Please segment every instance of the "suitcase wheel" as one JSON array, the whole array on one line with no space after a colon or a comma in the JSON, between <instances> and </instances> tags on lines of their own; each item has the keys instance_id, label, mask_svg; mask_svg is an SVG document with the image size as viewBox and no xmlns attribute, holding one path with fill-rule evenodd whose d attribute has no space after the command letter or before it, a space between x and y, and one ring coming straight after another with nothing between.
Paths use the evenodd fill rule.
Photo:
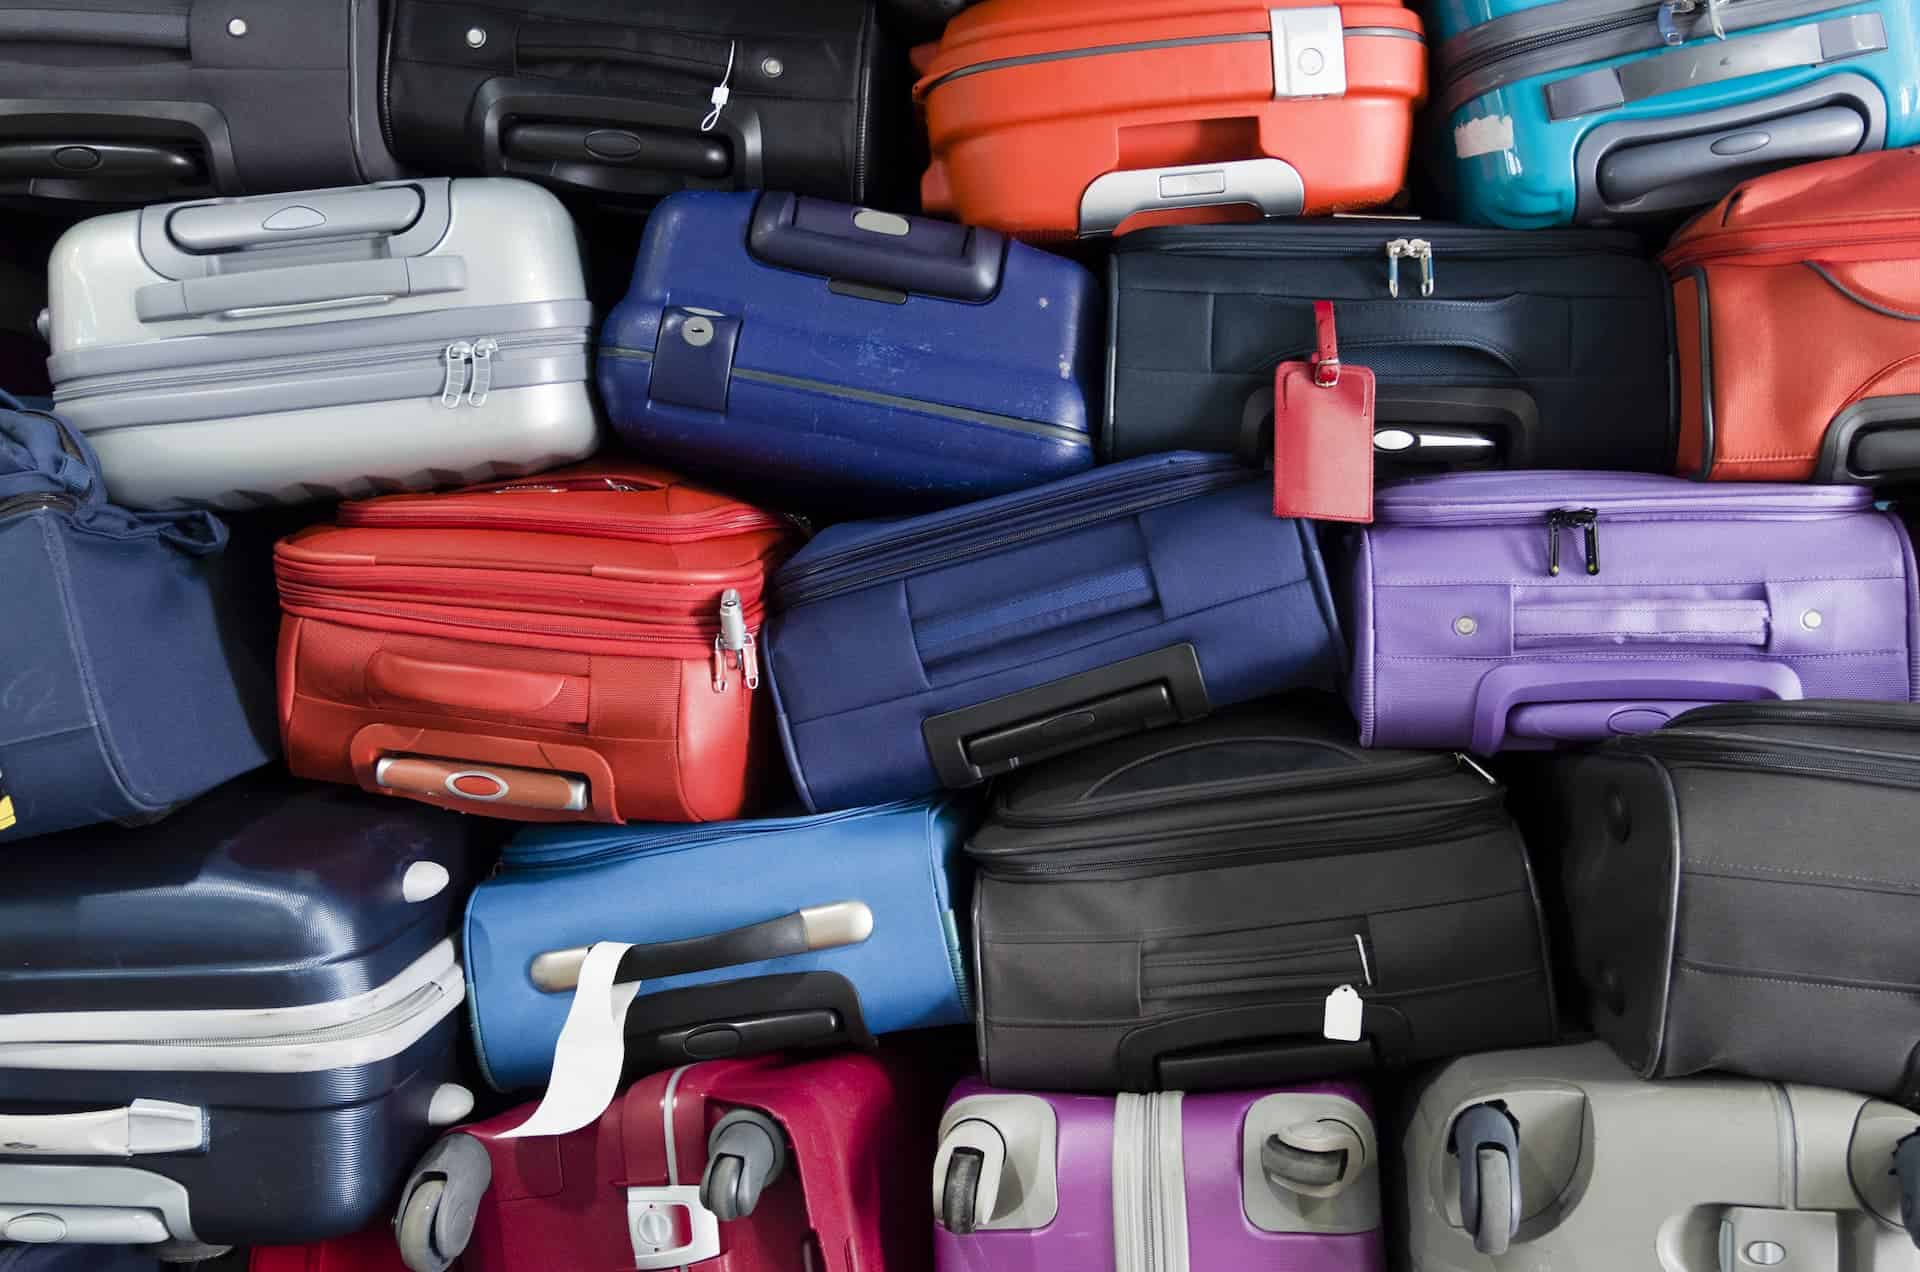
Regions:
<instances>
[{"instance_id":1,"label":"suitcase wheel","mask_svg":"<svg viewBox=\"0 0 1920 1272\"><path fill-rule=\"evenodd\" d=\"M779 1177L786 1165L787 1152L784 1137L768 1116L753 1110L737 1109L723 1116L709 1136L708 1163L701 1182L701 1203L722 1222L751 1216L764 1189Z\"/></svg>"},{"instance_id":2,"label":"suitcase wheel","mask_svg":"<svg viewBox=\"0 0 1920 1272\"><path fill-rule=\"evenodd\" d=\"M1920 1129L1902 1138L1896 1145L1894 1153L1894 1172L1900 1183L1900 1208L1903 1225L1916 1246L1920 1246Z\"/></svg>"},{"instance_id":3,"label":"suitcase wheel","mask_svg":"<svg viewBox=\"0 0 1920 1272\"><path fill-rule=\"evenodd\" d=\"M967 1235L975 1231L977 1198L984 1162L984 1155L975 1149L961 1148L955 1150L950 1157L942 1196L941 1223L948 1231L958 1235Z\"/></svg>"},{"instance_id":4,"label":"suitcase wheel","mask_svg":"<svg viewBox=\"0 0 1920 1272\"><path fill-rule=\"evenodd\" d=\"M1479 1180L1480 1196L1484 1199L1504 1198L1512 1195L1511 1161L1504 1151L1482 1148L1476 1153L1476 1168ZM1513 1231L1508 1223L1493 1221L1491 1216L1484 1216L1475 1234L1475 1247L1478 1252L1496 1258L1507 1253Z\"/></svg>"},{"instance_id":5,"label":"suitcase wheel","mask_svg":"<svg viewBox=\"0 0 1920 1272\"><path fill-rule=\"evenodd\" d=\"M432 1230L446 1186L444 1179L430 1179L424 1181L407 1196L395 1224L396 1238L406 1265L415 1272L436 1268L445 1268L449 1264L439 1262L433 1243Z\"/></svg>"},{"instance_id":6,"label":"suitcase wheel","mask_svg":"<svg viewBox=\"0 0 1920 1272\"><path fill-rule=\"evenodd\" d=\"M1268 1136L1261 1149L1261 1165L1265 1173L1284 1186L1299 1185L1314 1189L1325 1189L1337 1184L1346 1168L1347 1154L1342 1150L1323 1151L1304 1148L1291 1144L1275 1134Z\"/></svg>"},{"instance_id":7,"label":"suitcase wheel","mask_svg":"<svg viewBox=\"0 0 1920 1272\"><path fill-rule=\"evenodd\" d=\"M481 1201L491 1183L492 1162L483 1144L469 1134L457 1133L444 1138L428 1152L411 1174L392 1227L404 1263L411 1272L445 1272L468 1246Z\"/></svg>"}]
</instances>

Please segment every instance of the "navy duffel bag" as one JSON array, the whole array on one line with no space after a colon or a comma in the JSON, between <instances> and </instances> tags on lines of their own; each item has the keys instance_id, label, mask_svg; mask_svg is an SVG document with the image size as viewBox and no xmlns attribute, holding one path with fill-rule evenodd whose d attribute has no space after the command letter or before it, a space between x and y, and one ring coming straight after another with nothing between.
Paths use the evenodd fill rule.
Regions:
<instances>
[{"instance_id":1,"label":"navy duffel bag","mask_svg":"<svg viewBox=\"0 0 1920 1272\"><path fill-rule=\"evenodd\" d=\"M135 513L109 503L92 450L82 435L49 412L30 411L0 392L0 570L8 612L0 624L0 842L95 822L149 819L272 757L275 752L271 665L236 634L247 625L220 608L248 602L243 590L224 586L217 559L227 543L227 527L209 512Z\"/></svg>"}]
</instances>

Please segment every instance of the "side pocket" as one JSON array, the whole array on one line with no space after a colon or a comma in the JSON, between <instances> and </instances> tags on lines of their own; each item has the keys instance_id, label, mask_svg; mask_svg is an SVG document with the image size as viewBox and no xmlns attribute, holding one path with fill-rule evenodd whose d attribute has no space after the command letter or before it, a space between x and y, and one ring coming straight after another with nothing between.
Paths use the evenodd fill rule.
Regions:
<instances>
[{"instance_id":1,"label":"side pocket","mask_svg":"<svg viewBox=\"0 0 1920 1272\"><path fill-rule=\"evenodd\" d=\"M1214 1005L1224 1000L1258 997L1302 998L1319 996L1341 984L1369 985L1377 978L1362 919L1242 930L1149 940L1141 946L1140 987L1142 1015Z\"/></svg>"}]
</instances>

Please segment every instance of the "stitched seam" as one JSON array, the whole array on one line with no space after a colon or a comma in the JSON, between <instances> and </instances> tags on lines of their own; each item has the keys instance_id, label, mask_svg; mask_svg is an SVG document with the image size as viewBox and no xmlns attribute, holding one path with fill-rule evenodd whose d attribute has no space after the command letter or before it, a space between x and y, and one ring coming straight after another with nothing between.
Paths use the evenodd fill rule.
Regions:
<instances>
[{"instance_id":1,"label":"stitched seam","mask_svg":"<svg viewBox=\"0 0 1920 1272\"><path fill-rule=\"evenodd\" d=\"M1877 884L1906 889L1920 889L1920 880L1903 880L1837 872L1809 870L1778 866L1689 857L1683 864L1716 867L1727 870L1760 872Z\"/></svg>"},{"instance_id":2,"label":"stitched seam","mask_svg":"<svg viewBox=\"0 0 1920 1272\"><path fill-rule=\"evenodd\" d=\"M1920 996L1920 989L1899 990L1853 985L1829 981L1801 981L1765 975L1727 971L1703 967L1683 961L1679 966L1682 971L1711 976L1823 991L1834 990L1908 998Z\"/></svg>"},{"instance_id":3,"label":"stitched seam","mask_svg":"<svg viewBox=\"0 0 1920 1272\"><path fill-rule=\"evenodd\" d=\"M1631 585L1670 587L1746 585L1809 582L1828 582L1833 583L1905 580L1904 572L1860 575L1819 575L1815 576L1775 575L1764 578L1660 579L1656 581L1637 581ZM1452 586L1493 586L1526 587L1553 586L1543 571L1540 575L1505 579L1480 577L1395 579L1373 583L1374 591L1398 587Z\"/></svg>"},{"instance_id":4,"label":"stitched seam","mask_svg":"<svg viewBox=\"0 0 1920 1272\"><path fill-rule=\"evenodd\" d=\"M1669 653L1622 654L1596 650L1562 655L1525 655L1529 661L1545 663L1594 660L1628 662L1636 661L1671 662L1677 655ZM1391 654L1378 656L1380 660L1392 662L1426 662L1472 664L1509 661L1514 655L1492 654L1476 657ZM1866 657L1906 656L1907 650L1894 648L1818 654L1786 653L1781 656L1795 662ZM1742 653L1718 653L1688 650L1687 658L1707 658L1729 661L1753 660L1754 655Z\"/></svg>"}]
</instances>

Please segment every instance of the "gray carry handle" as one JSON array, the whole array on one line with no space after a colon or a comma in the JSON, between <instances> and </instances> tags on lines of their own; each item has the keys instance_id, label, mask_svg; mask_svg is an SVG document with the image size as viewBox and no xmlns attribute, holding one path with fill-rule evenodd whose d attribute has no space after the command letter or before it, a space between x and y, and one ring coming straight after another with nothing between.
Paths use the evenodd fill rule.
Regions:
<instances>
[{"instance_id":1,"label":"gray carry handle","mask_svg":"<svg viewBox=\"0 0 1920 1272\"><path fill-rule=\"evenodd\" d=\"M838 280L970 302L989 301L999 288L1006 239L993 231L904 216L790 194L768 193L758 200L749 231L749 245L754 255L767 262Z\"/></svg>"},{"instance_id":2,"label":"gray carry handle","mask_svg":"<svg viewBox=\"0 0 1920 1272\"><path fill-rule=\"evenodd\" d=\"M126 143L82 143L27 141L0 145L0 178L40 178L106 182L164 182L174 184L192 184L202 179L200 165L185 152L163 145Z\"/></svg>"},{"instance_id":3,"label":"gray carry handle","mask_svg":"<svg viewBox=\"0 0 1920 1272\"><path fill-rule=\"evenodd\" d=\"M1920 1248L1920 1128L1897 1141L1893 1155L1893 1172L1900 1182L1900 1209L1902 1222L1916 1246Z\"/></svg>"},{"instance_id":4,"label":"gray carry handle","mask_svg":"<svg viewBox=\"0 0 1920 1272\"><path fill-rule=\"evenodd\" d=\"M1723 190L1752 175L1812 160L1853 154L1866 139L1867 121L1856 111L1846 106L1830 105L1749 125L1741 125L1716 132L1617 148L1602 159L1596 172L1600 193L1611 206L1627 205L1656 192L1694 186Z\"/></svg>"},{"instance_id":5,"label":"gray carry handle","mask_svg":"<svg viewBox=\"0 0 1920 1272\"><path fill-rule=\"evenodd\" d=\"M848 900L810 907L768 920L719 933L634 946L622 957L615 979L620 982L659 979L860 944L871 936L874 925L872 910L862 901ZM543 992L565 992L576 987L589 946L546 951L534 957L528 971L532 983Z\"/></svg>"},{"instance_id":6,"label":"gray carry handle","mask_svg":"<svg viewBox=\"0 0 1920 1272\"><path fill-rule=\"evenodd\" d=\"M708 1161L700 1186L702 1204L723 1223L751 1216L764 1189L780 1177L787 1163L787 1150L784 1136L770 1118L756 1110L736 1109L724 1115L709 1134Z\"/></svg>"},{"instance_id":7,"label":"gray carry handle","mask_svg":"<svg viewBox=\"0 0 1920 1272\"><path fill-rule=\"evenodd\" d=\"M1475 1105L1458 1114L1450 1131L1448 1149L1459 1160L1460 1208L1463 1224L1473 1238L1476 1251L1489 1255L1503 1255L1518 1229L1523 1210L1517 1167L1519 1154L1518 1125L1510 1112L1499 1101ZM1505 1197L1490 1194L1504 1190Z\"/></svg>"},{"instance_id":8,"label":"gray carry handle","mask_svg":"<svg viewBox=\"0 0 1920 1272\"><path fill-rule=\"evenodd\" d=\"M1305 207L1305 186L1297 168L1275 157L1221 163L1116 171L1097 177L1083 193L1079 216L1079 234L1087 236L1113 233L1129 217L1140 212L1236 204L1252 205L1266 217L1298 216Z\"/></svg>"},{"instance_id":9,"label":"gray carry handle","mask_svg":"<svg viewBox=\"0 0 1920 1272\"><path fill-rule=\"evenodd\" d=\"M424 196L418 187L403 184L335 192L313 192L274 198L254 198L190 205L176 210L167 217L166 232L176 246L189 253L206 254L316 240L400 234L417 222L424 211Z\"/></svg>"},{"instance_id":10,"label":"gray carry handle","mask_svg":"<svg viewBox=\"0 0 1920 1272\"><path fill-rule=\"evenodd\" d=\"M492 1163L485 1146L472 1135L457 1132L439 1141L420 1161L405 1183L392 1226L404 1264L413 1272L445 1272L470 1244L479 1206L491 1183Z\"/></svg>"},{"instance_id":11,"label":"gray carry handle","mask_svg":"<svg viewBox=\"0 0 1920 1272\"><path fill-rule=\"evenodd\" d=\"M136 316L143 322L160 322L218 315L247 316L270 311L386 303L402 297L462 291L467 284L465 259L454 255L304 265L143 285L135 293Z\"/></svg>"}]
</instances>

